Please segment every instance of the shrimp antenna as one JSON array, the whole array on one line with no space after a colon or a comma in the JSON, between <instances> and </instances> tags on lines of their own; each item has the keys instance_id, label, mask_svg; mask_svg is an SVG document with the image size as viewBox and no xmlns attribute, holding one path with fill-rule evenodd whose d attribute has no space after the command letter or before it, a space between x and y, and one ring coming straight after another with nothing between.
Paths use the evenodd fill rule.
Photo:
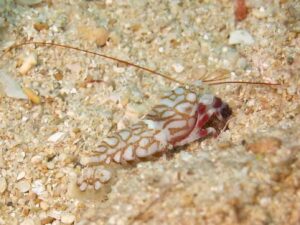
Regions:
<instances>
[{"instance_id":1,"label":"shrimp antenna","mask_svg":"<svg viewBox=\"0 0 300 225\"><path fill-rule=\"evenodd\" d=\"M81 49L78 47L71 46L52 42L45 42L34 41L30 42L25 42L18 44L16 44L4 50L4 52L0 57L0 59L4 57L5 54L14 49L27 45L32 45L30 44L45 46L51 46L65 48L74 50L82 52L93 55L99 56L109 60L114 61L125 64L125 65L137 68L159 76L171 81L182 85L186 85L185 83L169 76L151 69L129 62L125 60L120 59L100 53L94 52L89 50ZM226 79L226 74L224 77L224 75L220 77L215 77L210 79L204 80L202 80L203 83L207 83L210 85L232 84L241 84L262 85L281 85L278 83L254 82L248 81L221 81L225 79Z\"/></svg>"},{"instance_id":2,"label":"shrimp antenna","mask_svg":"<svg viewBox=\"0 0 300 225\"><path fill-rule=\"evenodd\" d=\"M114 61L125 64L125 65L137 68L159 76L171 81L174 82L178 83L182 85L184 85L186 84L182 82L166 75L151 69L144 67L138 65L127 61L110 56L103 54L95 52L89 51L90 50L81 49L77 47L66 45L57 43L45 42L31 41L33 42L25 42L18 44L16 44L10 47L6 50L4 50L4 52L0 57L0 59L8 52L12 50L23 46L32 44L39 45L48 46L52 46L70 49L83 52L85 53L94 55L102 57L106 59Z\"/></svg>"},{"instance_id":3,"label":"shrimp antenna","mask_svg":"<svg viewBox=\"0 0 300 225\"><path fill-rule=\"evenodd\" d=\"M280 83L276 83L260 82L244 81L222 81L218 82L213 82L208 84L210 85L214 85L229 84L243 84L258 85L276 86L281 85Z\"/></svg>"}]
</instances>

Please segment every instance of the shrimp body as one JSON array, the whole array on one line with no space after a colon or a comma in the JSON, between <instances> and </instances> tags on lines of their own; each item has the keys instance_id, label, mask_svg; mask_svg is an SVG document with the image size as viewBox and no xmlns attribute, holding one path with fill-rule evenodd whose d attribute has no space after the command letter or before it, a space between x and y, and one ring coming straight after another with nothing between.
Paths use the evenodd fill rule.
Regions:
<instances>
[{"instance_id":1,"label":"shrimp body","mask_svg":"<svg viewBox=\"0 0 300 225\"><path fill-rule=\"evenodd\" d=\"M102 185L110 180L111 176L107 166L113 163L125 165L147 159L161 154L172 148L190 143L201 138L207 137L209 135L215 135L219 132L219 127L211 127L207 126L210 121L217 119L222 122L226 121L231 114L230 108L221 99L210 94L201 94L183 87L179 87L174 90L163 95L158 105L155 105L149 113L140 121L126 129L123 129L110 136L105 138L97 148L81 159L80 163L86 167L77 181L77 184L82 191L92 187L99 189Z\"/></svg>"}]
</instances>

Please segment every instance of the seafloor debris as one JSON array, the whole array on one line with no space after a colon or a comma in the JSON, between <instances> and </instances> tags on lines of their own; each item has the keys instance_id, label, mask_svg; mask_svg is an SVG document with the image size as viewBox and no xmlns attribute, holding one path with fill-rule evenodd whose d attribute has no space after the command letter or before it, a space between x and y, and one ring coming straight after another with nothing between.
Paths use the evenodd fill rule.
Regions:
<instances>
[{"instance_id":1,"label":"seafloor debris","mask_svg":"<svg viewBox=\"0 0 300 225\"><path fill-rule=\"evenodd\" d=\"M243 44L250 45L254 43L254 39L253 38L249 32L245 30L235 30L230 33L229 42L230 45L239 44Z\"/></svg>"},{"instance_id":2,"label":"seafloor debris","mask_svg":"<svg viewBox=\"0 0 300 225\"><path fill-rule=\"evenodd\" d=\"M260 137L260 138L252 143L248 144L247 144L246 148L250 151L254 152L255 153L262 153L260 154L269 153L273 153L280 148L282 144L281 140L275 137Z\"/></svg>"},{"instance_id":3,"label":"seafloor debris","mask_svg":"<svg viewBox=\"0 0 300 225\"><path fill-rule=\"evenodd\" d=\"M245 19L247 17L248 11L246 4L246 0L235 0L235 13L234 11L236 21L241 21Z\"/></svg>"},{"instance_id":4,"label":"seafloor debris","mask_svg":"<svg viewBox=\"0 0 300 225\"><path fill-rule=\"evenodd\" d=\"M25 94L19 84L6 73L5 71L1 70L0 71L0 93L3 92L9 97L20 99L28 99L27 95Z\"/></svg>"},{"instance_id":5,"label":"seafloor debris","mask_svg":"<svg viewBox=\"0 0 300 225\"><path fill-rule=\"evenodd\" d=\"M4 193L7 187L7 182L5 178L4 177L0 177L0 194Z\"/></svg>"},{"instance_id":6,"label":"seafloor debris","mask_svg":"<svg viewBox=\"0 0 300 225\"><path fill-rule=\"evenodd\" d=\"M79 36L83 39L89 41L94 42L99 46L103 46L105 45L107 40L108 40L109 35L108 31L104 28L102 27L96 28L94 27L80 26L78 29Z\"/></svg>"},{"instance_id":7,"label":"seafloor debris","mask_svg":"<svg viewBox=\"0 0 300 225\"><path fill-rule=\"evenodd\" d=\"M23 75L27 74L29 70L31 70L37 63L37 58L36 54L32 53L26 55L21 59L22 63L22 64L19 69L19 72Z\"/></svg>"},{"instance_id":8,"label":"seafloor debris","mask_svg":"<svg viewBox=\"0 0 300 225\"><path fill-rule=\"evenodd\" d=\"M35 104L39 104L41 103L41 99L33 90L29 88L23 87L23 91L27 96L29 100Z\"/></svg>"}]
</instances>

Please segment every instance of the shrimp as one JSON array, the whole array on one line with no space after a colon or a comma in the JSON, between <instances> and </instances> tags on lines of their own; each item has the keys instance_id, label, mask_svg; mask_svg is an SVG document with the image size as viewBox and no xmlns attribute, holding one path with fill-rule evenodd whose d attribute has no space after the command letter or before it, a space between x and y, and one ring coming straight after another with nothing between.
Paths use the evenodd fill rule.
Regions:
<instances>
[{"instance_id":1,"label":"shrimp","mask_svg":"<svg viewBox=\"0 0 300 225\"><path fill-rule=\"evenodd\" d=\"M7 50L0 58L11 49L30 44L43 45L48 45L76 50L103 57L107 59L123 63L129 66L135 67L159 76L181 85L173 90L164 94L157 105L153 106L151 110L139 121L128 128L120 130L113 134L103 139L97 147L89 152L80 157L79 161L83 168L76 178L76 184L80 191L93 190L97 191L106 187L106 184L111 182L114 175L114 165L126 166L154 158L168 152L177 147L186 145L195 141L203 139L210 136L216 137L226 125L232 113L232 111L228 104L218 97L208 92L208 87L205 82L211 85L215 85L227 83L233 83L265 85L280 85L276 83L253 82L241 81L223 81L224 78L215 78L208 80L203 80L199 86L192 85L188 86L184 83L161 73L126 61L102 54L80 49L75 47L55 43L35 42L26 42L14 46Z\"/></svg>"},{"instance_id":2,"label":"shrimp","mask_svg":"<svg viewBox=\"0 0 300 225\"><path fill-rule=\"evenodd\" d=\"M208 136L216 136L221 129L218 127L209 126L211 121L217 119L224 125L232 113L230 107L219 98L213 95L194 91L184 87L178 87L172 91L164 94L160 100L159 104L154 106L150 112L140 121L134 124L130 127L119 131L103 140L98 147L87 155L81 158L81 164L85 166L77 180L77 184L82 192L93 187L96 191L105 183L109 181L111 177L111 172L102 167L98 167L95 165L108 165L112 163L124 165L129 163L133 163L159 155L176 147L185 145Z\"/></svg>"}]
</instances>

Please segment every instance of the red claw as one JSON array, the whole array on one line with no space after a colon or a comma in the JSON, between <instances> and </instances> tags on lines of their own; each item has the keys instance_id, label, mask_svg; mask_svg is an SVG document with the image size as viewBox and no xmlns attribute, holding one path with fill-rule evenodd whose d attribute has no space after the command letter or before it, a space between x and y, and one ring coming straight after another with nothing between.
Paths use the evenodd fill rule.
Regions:
<instances>
[{"instance_id":1,"label":"red claw","mask_svg":"<svg viewBox=\"0 0 300 225\"><path fill-rule=\"evenodd\" d=\"M202 119L199 120L197 124L197 127L201 128L202 127L208 122L210 118L208 114L204 114L206 115L203 115ZM202 114L197 115L199 116Z\"/></svg>"},{"instance_id":2,"label":"red claw","mask_svg":"<svg viewBox=\"0 0 300 225\"><path fill-rule=\"evenodd\" d=\"M208 135L208 131L205 129L201 129L199 132L200 139L202 137L206 137Z\"/></svg>"},{"instance_id":3,"label":"red claw","mask_svg":"<svg viewBox=\"0 0 300 225\"><path fill-rule=\"evenodd\" d=\"M206 106L200 103L198 107L198 114L204 114L204 113L206 110Z\"/></svg>"}]
</instances>

